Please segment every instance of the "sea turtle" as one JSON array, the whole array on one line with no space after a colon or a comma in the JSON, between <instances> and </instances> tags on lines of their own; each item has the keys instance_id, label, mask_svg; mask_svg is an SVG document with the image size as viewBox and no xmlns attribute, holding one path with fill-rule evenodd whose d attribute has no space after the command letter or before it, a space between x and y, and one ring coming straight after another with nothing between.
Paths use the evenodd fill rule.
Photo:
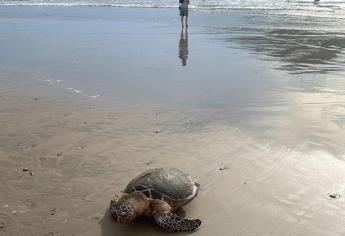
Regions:
<instances>
[{"instance_id":1,"label":"sea turtle","mask_svg":"<svg viewBox=\"0 0 345 236\"><path fill-rule=\"evenodd\" d=\"M155 223L165 231L171 232L194 231L201 225L201 221L198 219L190 220L182 218L172 212L188 203L197 195L199 188L199 184L193 181L189 176L178 169L174 168L158 168L146 171L131 180L120 196L115 195L114 199L110 202L110 211L113 217L120 223L128 223L140 215L145 215L154 219Z\"/></svg>"}]
</instances>

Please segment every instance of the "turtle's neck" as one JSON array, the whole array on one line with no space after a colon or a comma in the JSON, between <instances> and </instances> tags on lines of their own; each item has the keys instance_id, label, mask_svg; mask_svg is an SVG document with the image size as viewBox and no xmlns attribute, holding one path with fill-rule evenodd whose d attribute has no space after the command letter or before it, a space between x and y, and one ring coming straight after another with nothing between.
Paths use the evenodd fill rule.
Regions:
<instances>
[{"instance_id":1,"label":"turtle's neck","mask_svg":"<svg viewBox=\"0 0 345 236\"><path fill-rule=\"evenodd\" d=\"M132 193L127 195L126 201L130 203L133 207L135 210L135 215L138 216L142 215L148 212L149 210L149 202L144 194L140 192L136 191Z\"/></svg>"}]
</instances>

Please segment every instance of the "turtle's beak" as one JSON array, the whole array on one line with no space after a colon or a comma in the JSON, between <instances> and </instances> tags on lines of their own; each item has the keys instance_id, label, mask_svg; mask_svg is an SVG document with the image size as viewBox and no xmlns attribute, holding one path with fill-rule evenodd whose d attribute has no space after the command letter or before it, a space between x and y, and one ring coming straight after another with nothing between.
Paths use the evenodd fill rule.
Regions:
<instances>
[{"instance_id":1,"label":"turtle's beak","mask_svg":"<svg viewBox=\"0 0 345 236\"><path fill-rule=\"evenodd\" d=\"M116 211L115 213L116 207L116 203L118 203L114 200L111 200L110 203L110 212L113 217L116 217Z\"/></svg>"}]
</instances>

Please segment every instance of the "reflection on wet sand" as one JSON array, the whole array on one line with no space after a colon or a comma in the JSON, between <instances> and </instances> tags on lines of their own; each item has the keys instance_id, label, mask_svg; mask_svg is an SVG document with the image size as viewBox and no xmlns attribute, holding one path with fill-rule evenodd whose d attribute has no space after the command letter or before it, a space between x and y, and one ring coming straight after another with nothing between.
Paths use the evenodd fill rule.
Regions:
<instances>
[{"instance_id":1,"label":"reflection on wet sand","mask_svg":"<svg viewBox=\"0 0 345 236\"><path fill-rule=\"evenodd\" d=\"M232 109L227 113L223 111L223 116L218 120L227 120L230 124L234 124L253 133L262 139L272 140L285 146L306 153L317 150L322 150L339 159L344 159L344 119L345 115L344 104L344 90L345 82L343 78L344 68L345 34L329 22L322 23L322 19L314 18L305 23L306 17L286 17L271 15L260 18L253 13L252 18L245 18L248 22L258 24L235 25L235 23L225 23L221 26L207 29L215 33L216 40L225 41L227 47L238 49L253 54L267 69L273 76L267 75L267 79L260 79L261 73L255 74L251 83L245 87L249 91L249 85L256 83L256 88L244 94L253 94L255 90L257 99L250 102L245 101L237 108L232 103ZM253 70L257 64L248 62L247 70ZM239 81L243 82L246 77L236 75ZM340 19L336 25L341 24ZM272 83L271 87L266 85ZM264 83L268 83L261 87Z\"/></svg>"},{"instance_id":2,"label":"reflection on wet sand","mask_svg":"<svg viewBox=\"0 0 345 236\"><path fill-rule=\"evenodd\" d=\"M189 51L188 50L188 33L186 28L182 28L180 36L179 47L179 58L181 59L182 65L182 66L186 66Z\"/></svg>"},{"instance_id":3,"label":"reflection on wet sand","mask_svg":"<svg viewBox=\"0 0 345 236\"><path fill-rule=\"evenodd\" d=\"M243 47L259 54L263 54L270 57L269 59L276 60L283 62L277 69L288 71L288 72L293 74L310 73L327 73L333 71L339 71L343 69L343 65L341 62L341 56L345 46L345 35L337 33L310 31L306 30L288 29L275 29L271 30L255 30L254 34L246 35L226 40L239 43Z\"/></svg>"}]
</instances>

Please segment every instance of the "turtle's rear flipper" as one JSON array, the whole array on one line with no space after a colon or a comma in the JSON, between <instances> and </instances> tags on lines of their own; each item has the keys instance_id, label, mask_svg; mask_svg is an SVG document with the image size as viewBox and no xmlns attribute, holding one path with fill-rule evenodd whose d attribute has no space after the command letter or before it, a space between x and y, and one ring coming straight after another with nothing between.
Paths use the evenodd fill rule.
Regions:
<instances>
[{"instance_id":1,"label":"turtle's rear flipper","mask_svg":"<svg viewBox=\"0 0 345 236\"><path fill-rule=\"evenodd\" d=\"M171 232L176 232L193 231L197 229L201 224L201 222L199 219L191 220L186 219L182 218L177 215L170 212L164 211L156 211L154 214L154 219L157 225L159 225L164 231Z\"/></svg>"}]
</instances>

